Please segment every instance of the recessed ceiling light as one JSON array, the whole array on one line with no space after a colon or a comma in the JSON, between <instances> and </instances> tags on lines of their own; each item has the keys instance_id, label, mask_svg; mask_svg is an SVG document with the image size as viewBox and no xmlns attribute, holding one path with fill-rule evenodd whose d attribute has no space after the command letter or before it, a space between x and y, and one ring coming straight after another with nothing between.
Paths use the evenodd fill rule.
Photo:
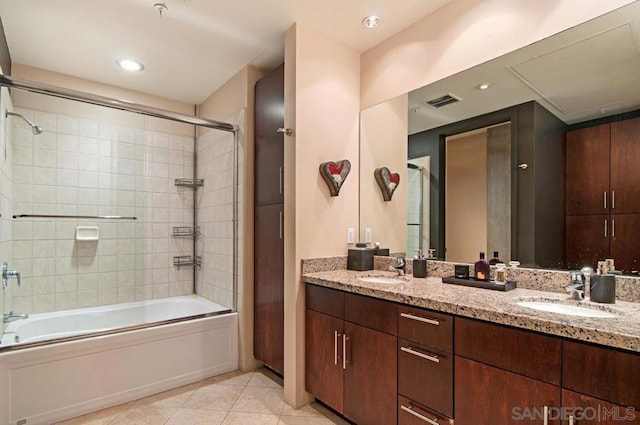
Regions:
<instances>
[{"instance_id":1,"label":"recessed ceiling light","mask_svg":"<svg viewBox=\"0 0 640 425\"><path fill-rule=\"evenodd\" d=\"M141 63L131 59L118 59L116 62L119 66L125 70L133 72L136 71L140 71L144 69L144 65Z\"/></svg>"},{"instance_id":2,"label":"recessed ceiling light","mask_svg":"<svg viewBox=\"0 0 640 425\"><path fill-rule=\"evenodd\" d=\"M367 28L373 28L379 25L381 18L375 15L371 15L366 17L362 20L362 24Z\"/></svg>"},{"instance_id":3,"label":"recessed ceiling light","mask_svg":"<svg viewBox=\"0 0 640 425\"><path fill-rule=\"evenodd\" d=\"M485 90L489 88L490 86L490 84L488 83L482 83L484 84L480 84L477 88L480 90Z\"/></svg>"}]
</instances>

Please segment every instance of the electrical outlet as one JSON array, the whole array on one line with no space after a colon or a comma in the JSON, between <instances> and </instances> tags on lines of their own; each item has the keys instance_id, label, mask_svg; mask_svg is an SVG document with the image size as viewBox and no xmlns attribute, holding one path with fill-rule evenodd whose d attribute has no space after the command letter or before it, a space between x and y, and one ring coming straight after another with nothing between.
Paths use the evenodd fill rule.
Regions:
<instances>
[{"instance_id":1,"label":"electrical outlet","mask_svg":"<svg viewBox=\"0 0 640 425\"><path fill-rule=\"evenodd\" d=\"M355 230L353 227L349 227L348 229L347 227L347 243L350 244L354 244L355 242Z\"/></svg>"},{"instance_id":2,"label":"electrical outlet","mask_svg":"<svg viewBox=\"0 0 640 425\"><path fill-rule=\"evenodd\" d=\"M364 242L367 243L371 243L372 241L372 229L370 228L365 228L364 237Z\"/></svg>"}]
</instances>

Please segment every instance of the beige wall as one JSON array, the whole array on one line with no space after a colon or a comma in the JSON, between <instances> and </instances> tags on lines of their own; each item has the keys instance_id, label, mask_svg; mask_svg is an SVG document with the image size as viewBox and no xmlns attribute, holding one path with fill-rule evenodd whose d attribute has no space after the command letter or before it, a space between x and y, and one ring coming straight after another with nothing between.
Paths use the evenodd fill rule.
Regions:
<instances>
[{"instance_id":1,"label":"beige wall","mask_svg":"<svg viewBox=\"0 0 640 425\"><path fill-rule=\"evenodd\" d=\"M359 93L359 53L344 45L296 24L287 32L285 42L285 126L295 129L295 137L285 137L285 348L284 393L286 402L297 408L308 401L304 388L304 285L300 279L300 260L305 258L346 255L346 227L358 228L358 215ZM331 197L318 169L320 162L348 159L353 163L350 173L337 197Z\"/></svg>"},{"instance_id":2,"label":"beige wall","mask_svg":"<svg viewBox=\"0 0 640 425\"><path fill-rule=\"evenodd\" d=\"M239 127L239 206L239 255L241 259L238 280L238 303L240 336L239 358L241 370L251 370L259 365L253 356L253 261L254 207L253 203L254 195L253 173L254 167L254 84L264 73L253 66L246 66L198 106L198 116L234 124ZM202 129L198 139L204 142L221 143L220 137L226 137L208 129ZM199 160L198 165L211 166L210 162L200 164L201 159L206 160L206 146L200 146L204 154ZM200 282L199 284L214 286L215 282ZM208 141L210 135L215 139ZM203 274L202 279L208 278Z\"/></svg>"},{"instance_id":3,"label":"beige wall","mask_svg":"<svg viewBox=\"0 0 640 425\"><path fill-rule=\"evenodd\" d=\"M407 248L407 136L408 132L407 95L403 95L374 106L362 112L360 130L360 240L364 240L364 228L372 228L372 241L379 241L382 248L388 248L393 252L405 252ZM386 166L391 172L400 174L400 182L390 201L385 202L380 189L374 178L374 169Z\"/></svg>"},{"instance_id":4,"label":"beige wall","mask_svg":"<svg viewBox=\"0 0 640 425\"><path fill-rule=\"evenodd\" d=\"M445 223L453 224L446 227L446 261L468 262L472 259L477 259L479 252L486 252L486 260L490 258L487 252L487 146L486 131L459 137L448 138L446 144L446 164Z\"/></svg>"},{"instance_id":5,"label":"beige wall","mask_svg":"<svg viewBox=\"0 0 640 425\"><path fill-rule=\"evenodd\" d=\"M365 108L436 81L547 37L632 2L631 0L456 0L362 54L361 61L361 110Z\"/></svg>"}]
</instances>

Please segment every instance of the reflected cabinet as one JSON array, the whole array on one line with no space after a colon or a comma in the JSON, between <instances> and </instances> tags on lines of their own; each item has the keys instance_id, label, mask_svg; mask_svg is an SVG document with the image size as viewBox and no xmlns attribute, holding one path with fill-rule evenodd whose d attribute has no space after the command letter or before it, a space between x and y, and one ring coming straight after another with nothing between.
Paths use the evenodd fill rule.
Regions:
<instances>
[{"instance_id":1,"label":"reflected cabinet","mask_svg":"<svg viewBox=\"0 0 640 425\"><path fill-rule=\"evenodd\" d=\"M597 261L612 257L616 262L616 268L627 274L638 270L638 247L640 247L640 174L637 169L640 158L640 117L569 131L566 136L566 256L568 268L580 268L586 265L596 268Z\"/></svg>"}]
</instances>

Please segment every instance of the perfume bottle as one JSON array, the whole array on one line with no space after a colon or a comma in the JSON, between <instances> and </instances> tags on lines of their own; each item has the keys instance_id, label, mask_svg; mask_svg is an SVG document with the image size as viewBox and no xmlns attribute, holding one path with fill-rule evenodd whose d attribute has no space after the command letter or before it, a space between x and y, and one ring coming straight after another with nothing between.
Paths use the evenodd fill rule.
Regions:
<instances>
[{"instance_id":1,"label":"perfume bottle","mask_svg":"<svg viewBox=\"0 0 640 425\"><path fill-rule=\"evenodd\" d=\"M481 281L489 281L490 275L490 267L489 263L485 259L485 252L480 252L479 256L479 260L475 262L474 267L474 279Z\"/></svg>"},{"instance_id":2,"label":"perfume bottle","mask_svg":"<svg viewBox=\"0 0 640 425\"><path fill-rule=\"evenodd\" d=\"M493 251L493 258L489 260L489 264L491 265L495 265L500 263L504 263L499 257L499 252L497 251Z\"/></svg>"}]
</instances>

